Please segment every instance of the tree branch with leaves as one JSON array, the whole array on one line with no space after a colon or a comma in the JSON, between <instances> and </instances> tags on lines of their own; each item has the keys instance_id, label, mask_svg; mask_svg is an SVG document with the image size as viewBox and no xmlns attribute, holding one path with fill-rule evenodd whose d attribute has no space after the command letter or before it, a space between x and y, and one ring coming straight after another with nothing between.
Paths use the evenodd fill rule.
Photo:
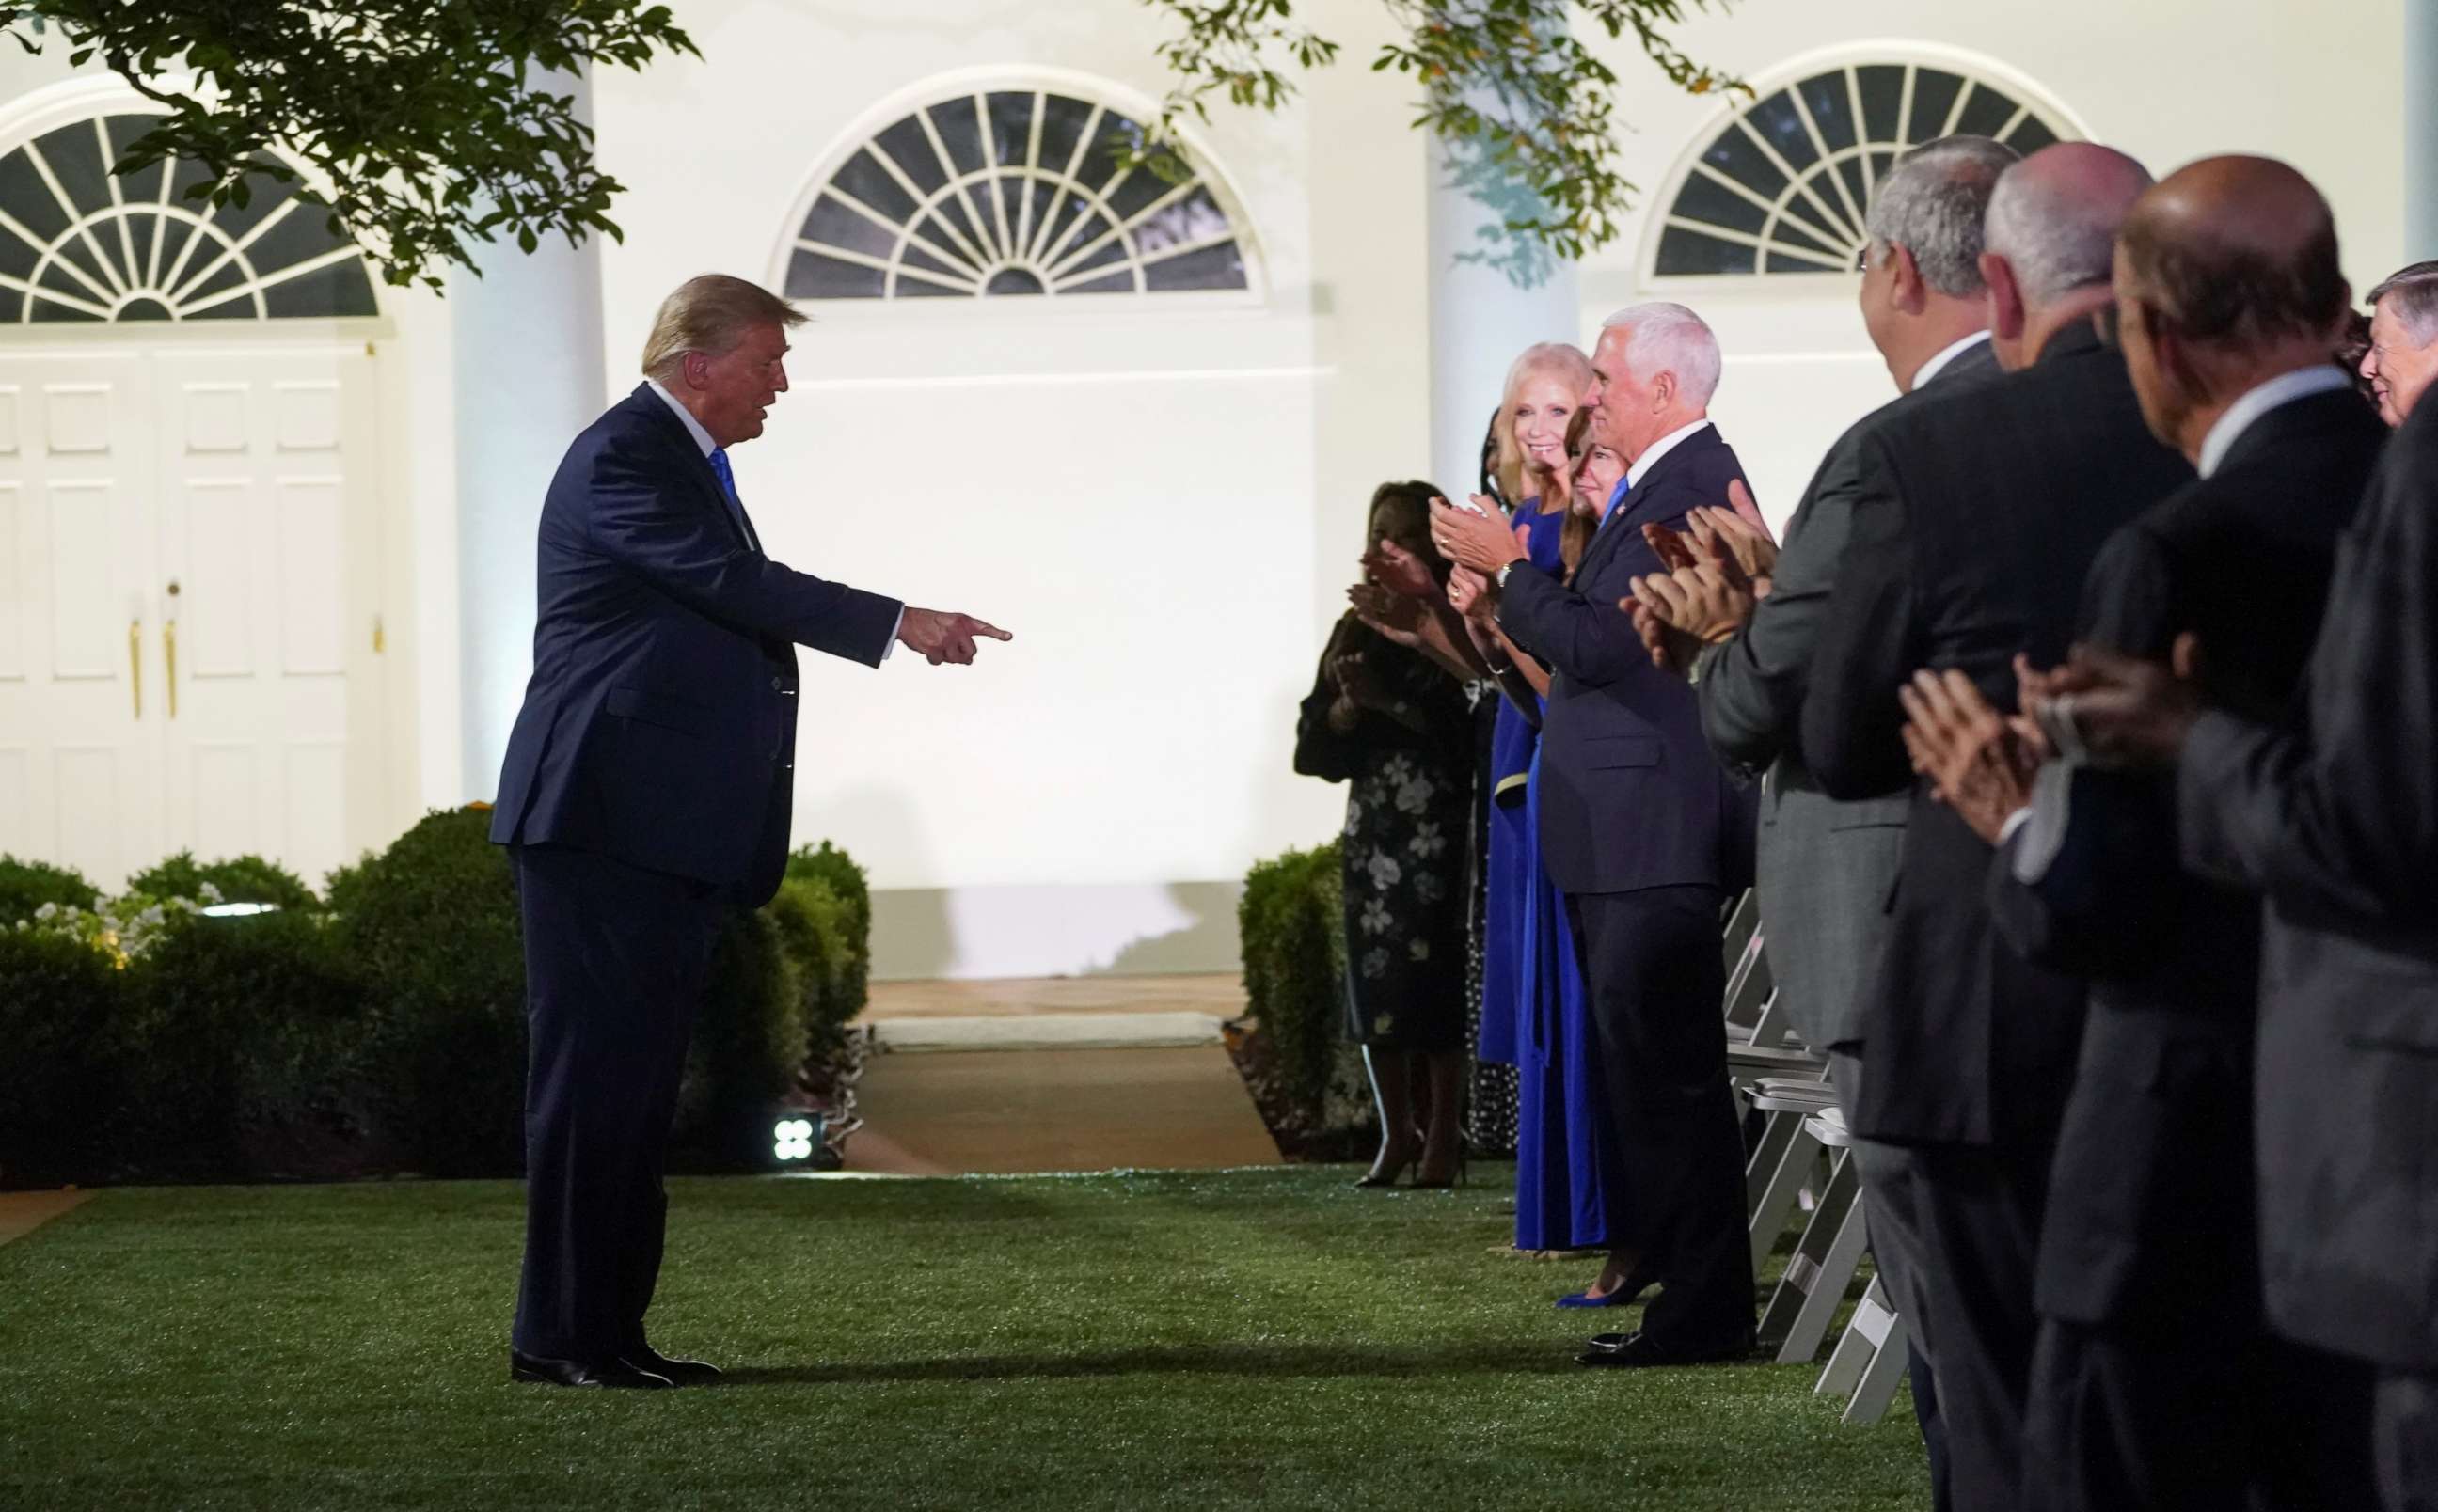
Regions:
<instances>
[{"instance_id":1,"label":"tree branch with leaves","mask_svg":"<svg viewBox=\"0 0 2438 1512\"><path fill-rule=\"evenodd\" d=\"M660 55L699 54L666 6L628 0L37 0L0 6L0 29L31 52L64 47L74 64L97 58L166 111L113 167L121 175L164 159L191 159L207 172L190 197L244 206L256 175L290 184L327 209L330 231L354 237L390 283L441 286L445 264L473 265L473 248L496 238L531 252L545 234L622 236L607 211L624 186L594 165L592 127L579 116L574 97L537 81L600 63L640 69ZM303 176L280 153L310 167Z\"/></svg>"},{"instance_id":2,"label":"tree branch with leaves","mask_svg":"<svg viewBox=\"0 0 2438 1512\"><path fill-rule=\"evenodd\" d=\"M1422 86L1415 125L1431 131L1447 149L1458 184L1499 210L1525 263L1578 257L1620 237L1638 188L1621 171L1615 104L1619 78L1581 38L1586 33L1633 42L1673 85L1696 95L1747 89L1739 79L1693 60L1670 39L1691 10L1724 9L1731 0L1468 0L1459 4L1382 0L1401 34L1371 61L1372 70L1408 76ZM1142 0L1183 24L1183 31L1156 50L1175 79L1141 156L1158 172L1182 171L1173 133L1186 116L1209 123L1211 101L1276 112L1298 93L1288 70L1305 71L1334 63L1340 46L1297 21L1291 0Z\"/></svg>"}]
</instances>

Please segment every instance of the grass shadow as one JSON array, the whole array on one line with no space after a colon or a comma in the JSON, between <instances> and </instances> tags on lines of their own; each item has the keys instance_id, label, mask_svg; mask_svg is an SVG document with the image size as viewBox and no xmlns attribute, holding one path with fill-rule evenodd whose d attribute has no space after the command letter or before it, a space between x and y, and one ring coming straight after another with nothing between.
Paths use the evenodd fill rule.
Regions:
<instances>
[{"instance_id":1,"label":"grass shadow","mask_svg":"<svg viewBox=\"0 0 2438 1512\"><path fill-rule=\"evenodd\" d=\"M1200 1345L1150 1345L1121 1350L1028 1356L983 1354L874 1363L743 1367L730 1370L720 1384L730 1386L1100 1378L1163 1374L1323 1379L1380 1376L1556 1374L1577 1371L1566 1347L1533 1344L1454 1344L1415 1347L1245 1343Z\"/></svg>"}]
</instances>

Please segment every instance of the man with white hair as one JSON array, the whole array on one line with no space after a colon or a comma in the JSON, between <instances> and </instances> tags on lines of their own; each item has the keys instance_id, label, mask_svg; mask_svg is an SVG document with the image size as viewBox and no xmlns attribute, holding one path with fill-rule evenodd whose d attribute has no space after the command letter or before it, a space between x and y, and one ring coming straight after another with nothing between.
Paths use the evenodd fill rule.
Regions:
<instances>
[{"instance_id":1,"label":"man with white hair","mask_svg":"<svg viewBox=\"0 0 2438 1512\"><path fill-rule=\"evenodd\" d=\"M2084 982L2029 966L1996 935L1984 895L1991 848L1916 779L1905 744L1899 691L1919 668L1961 671L1999 710L2013 711L2017 656L2052 664L2072 638L2084 576L2111 533L2192 478L2191 466L2151 435L2125 365L2094 320L2113 304L2111 278L2116 228L2151 180L2137 162L2103 147L2078 143L2047 148L2005 170L1990 198L1982 262L1993 343L2005 376L1929 394L1865 441L1849 537L1819 634L1801 718L1803 760L1828 796L1846 800L1908 794L1906 835L1883 942L1861 1017L1861 1084L1850 1116L1858 1136L1912 1147L1924 1258L1923 1292L1955 1506L1998 1512L2020 1504L2023 1426L2036 1329L2033 1273L2060 1116L2074 1080L2086 1006Z\"/></svg>"},{"instance_id":2,"label":"man with white hair","mask_svg":"<svg viewBox=\"0 0 2438 1512\"><path fill-rule=\"evenodd\" d=\"M1849 804L1826 798L1796 750L1811 663L1853 518L1864 445L1880 428L1937 395L1996 377L1981 258L1988 207L1997 181L2020 155L1987 136L1957 135L1917 146L1881 178L1868 208L1857 298L1864 324L1900 396L1856 422L1827 452L1789 523L1785 549L1770 571L1771 593L1758 602L1738 592L1731 607L1709 593L1704 568L1682 568L1672 576L1684 593L1636 592L1636 611L1684 634L1663 640L1695 686L1709 745L1722 763L1761 782L1757 888L1774 976L1798 1034L1829 1057L1839 1102L1850 1114L1863 1081L1859 1048L1868 976L1887 924L1883 903L1896 876L1909 800L1901 792ZM1930 1451L1936 1506L1946 1508L1944 1436L1936 1422L1932 1350L1919 1291L1923 1258L1908 1150L1858 1139L1852 1152L1864 1180L1872 1256L1912 1337L1914 1398ZM1708 642L1687 661L1684 647Z\"/></svg>"},{"instance_id":3,"label":"man with white hair","mask_svg":"<svg viewBox=\"0 0 2438 1512\"><path fill-rule=\"evenodd\" d=\"M1707 752L1690 688L1651 662L1630 616L1617 607L1632 578L1659 569L1643 526L1682 527L1688 511L1745 493L1740 463L1705 414L1722 369L1716 338L1701 318L1680 305L1654 302L1612 315L1596 344L1592 391L1593 437L1628 459L1628 471L1571 580L1538 571L1495 516L1437 505L1432 529L1444 555L1497 584L1499 625L1552 670L1541 747L1540 839L1550 880L1564 893L1588 993L1610 1124L1616 1134L1625 1179L1612 1260L1593 1292L1621 1305L1658 1283L1637 1334L1602 1336L1580 1363L1630 1367L1735 1358L1750 1349L1754 1320L1740 1127L1726 1074L1720 933L1722 902L1748 882L1752 815L1744 797Z\"/></svg>"},{"instance_id":4,"label":"man with white hair","mask_svg":"<svg viewBox=\"0 0 2438 1512\"><path fill-rule=\"evenodd\" d=\"M2392 428L2402 424L2438 372L2438 261L2422 261L2398 271L2371 290L2370 347L2360 361L2359 374L2371 386L2382 417Z\"/></svg>"}]
</instances>

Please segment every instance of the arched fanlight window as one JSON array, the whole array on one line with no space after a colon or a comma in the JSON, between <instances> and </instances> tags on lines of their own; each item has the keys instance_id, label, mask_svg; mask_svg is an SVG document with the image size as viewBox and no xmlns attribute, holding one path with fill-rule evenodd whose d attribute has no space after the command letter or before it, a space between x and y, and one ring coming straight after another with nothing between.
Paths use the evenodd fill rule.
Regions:
<instances>
[{"instance_id":1,"label":"arched fanlight window","mask_svg":"<svg viewBox=\"0 0 2438 1512\"><path fill-rule=\"evenodd\" d=\"M1865 243L1864 212L1878 182L1906 148L1958 132L1990 136L2026 153L2078 133L2059 110L2032 102L2026 91L1985 78L1959 64L1857 62L1810 72L1738 110L1686 167L1670 196L1648 271L1653 277L1849 273Z\"/></svg>"},{"instance_id":2,"label":"arched fanlight window","mask_svg":"<svg viewBox=\"0 0 2438 1512\"><path fill-rule=\"evenodd\" d=\"M377 315L378 306L362 254L349 239L327 229L328 210L265 174L250 178L248 204L184 199L185 190L207 178L201 167L182 159L116 177L108 169L156 118L125 113L94 117L52 129L0 156L0 323L22 323L267 319Z\"/></svg>"},{"instance_id":3,"label":"arched fanlight window","mask_svg":"<svg viewBox=\"0 0 2438 1512\"><path fill-rule=\"evenodd\" d=\"M1143 140L1145 125L1119 108L1051 88L989 88L956 93L908 114L857 146L820 186L796 234L784 282L787 295L805 299L965 298L1246 290L1249 287L1245 237L1221 195L1193 165L1182 184L1120 163L1122 154Z\"/></svg>"}]
</instances>

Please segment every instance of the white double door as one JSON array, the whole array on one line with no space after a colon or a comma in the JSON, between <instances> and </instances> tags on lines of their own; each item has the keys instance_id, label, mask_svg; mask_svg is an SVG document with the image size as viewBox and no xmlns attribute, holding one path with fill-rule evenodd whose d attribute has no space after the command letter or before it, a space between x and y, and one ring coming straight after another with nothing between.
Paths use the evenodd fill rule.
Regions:
<instances>
[{"instance_id":1,"label":"white double door","mask_svg":"<svg viewBox=\"0 0 2438 1512\"><path fill-rule=\"evenodd\" d=\"M0 851L71 864L105 888L181 848L208 859L248 853L277 858L312 883L383 834L384 738L374 363L362 346L134 349L0 353Z\"/></svg>"}]
</instances>

